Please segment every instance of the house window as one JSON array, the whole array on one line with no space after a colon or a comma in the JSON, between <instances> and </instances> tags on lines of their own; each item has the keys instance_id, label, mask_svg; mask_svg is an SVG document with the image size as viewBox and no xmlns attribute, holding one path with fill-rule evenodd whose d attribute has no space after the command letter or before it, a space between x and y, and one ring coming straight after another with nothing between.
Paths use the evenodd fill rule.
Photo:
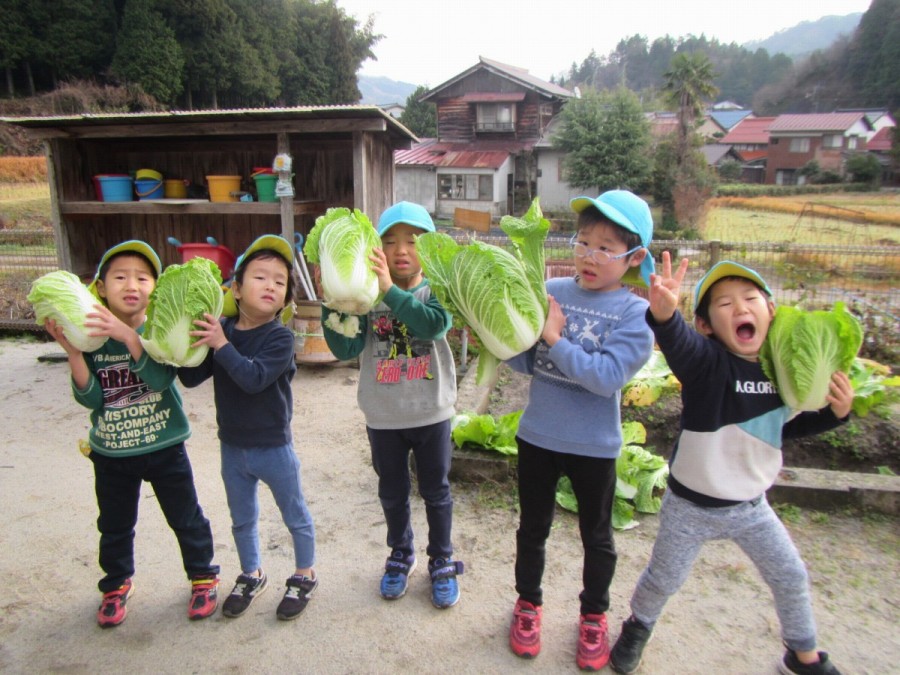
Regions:
<instances>
[{"instance_id":1,"label":"house window","mask_svg":"<svg viewBox=\"0 0 900 675\"><path fill-rule=\"evenodd\" d=\"M489 132L505 132L514 131L515 121L515 105L511 103L494 103L490 104L480 104L477 106L476 121L476 127L477 131Z\"/></svg>"},{"instance_id":2,"label":"house window","mask_svg":"<svg viewBox=\"0 0 900 675\"><path fill-rule=\"evenodd\" d=\"M848 139L848 149L851 150L855 150L857 147L858 137L856 136L849 136Z\"/></svg>"},{"instance_id":3,"label":"house window","mask_svg":"<svg viewBox=\"0 0 900 675\"><path fill-rule=\"evenodd\" d=\"M832 134L830 135L825 135L823 138L823 147L830 149L840 149L843 145L843 136L839 134Z\"/></svg>"},{"instance_id":4,"label":"house window","mask_svg":"<svg viewBox=\"0 0 900 675\"><path fill-rule=\"evenodd\" d=\"M798 153L802 153L809 152L810 146L810 140L807 136L806 138L792 138L790 142L790 152Z\"/></svg>"},{"instance_id":5,"label":"house window","mask_svg":"<svg viewBox=\"0 0 900 675\"><path fill-rule=\"evenodd\" d=\"M491 201L493 197L493 179L492 175L474 174L442 174L439 179L439 198L449 200Z\"/></svg>"}]
</instances>

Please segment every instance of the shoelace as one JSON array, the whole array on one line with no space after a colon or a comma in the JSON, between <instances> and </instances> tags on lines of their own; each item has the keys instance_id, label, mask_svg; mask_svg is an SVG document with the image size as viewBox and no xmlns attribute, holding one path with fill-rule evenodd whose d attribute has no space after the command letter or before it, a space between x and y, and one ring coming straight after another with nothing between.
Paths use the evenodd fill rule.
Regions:
<instances>
[{"instance_id":1,"label":"shoelace","mask_svg":"<svg viewBox=\"0 0 900 675\"><path fill-rule=\"evenodd\" d=\"M598 626L583 624L582 629L583 637L584 641L590 644L599 644L601 631Z\"/></svg>"},{"instance_id":2,"label":"shoelace","mask_svg":"<svg viewBox=\"0 0 900 675\"><path fill-rule=\"evenodd\" d=\"M517 618L521 632L533 632L537 617L536 614L522 610L517 614Z\"/></svg>"}]
</instances>

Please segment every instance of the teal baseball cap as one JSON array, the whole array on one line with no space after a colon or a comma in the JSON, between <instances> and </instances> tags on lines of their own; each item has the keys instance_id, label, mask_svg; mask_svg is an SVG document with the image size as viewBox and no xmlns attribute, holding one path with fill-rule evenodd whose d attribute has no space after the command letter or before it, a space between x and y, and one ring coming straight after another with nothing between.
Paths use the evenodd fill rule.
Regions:
<instances>
[{"instance_id":1,"label":"teal baseball cap","mask_svg":"<svg viewBox=\"0 0 900 675\"><path fill-rule=\"evenodd\" d=\"M738 263L731 261L721 261L713 266L698 282L695 289L693 309L695 313L704 296L717 281L727 277L737 277L746 279L752 282L762 289L766 294L772 297L772 292L761 276L755 271Z\"/></svg>"},{"instance_id":2,"label":"teal baseball cap","mask_svg":"<svg viewBox=\"0 0 900 675\"><path fill-rule=\"evenodd\" d=\"M639 236L643 247L648 248L653 236L653 225L652 216L647 202L628 190L611 190L601 194L595 198L584 196L573 198L570 202L571 207L577 214L592 205L612 222ZM623 283L649 288L651 274L656 271L653 258L649 251L639 267L630 268L621 279Z\"/></svg>"},{"instance_id":3,"label":"teal baseball cap","mask_svg":"<svg viewBox=\"0 0 900 675\"><path fill-rule=\"evenodd\" d=\"M383 236L394 224L404 223L427 232L435 232L435 227L433 221L427 210L421 205L405 201L401 201L391 206L383 212L378 222L377 231L379 236Z\"/></svg>"}]
</instances>

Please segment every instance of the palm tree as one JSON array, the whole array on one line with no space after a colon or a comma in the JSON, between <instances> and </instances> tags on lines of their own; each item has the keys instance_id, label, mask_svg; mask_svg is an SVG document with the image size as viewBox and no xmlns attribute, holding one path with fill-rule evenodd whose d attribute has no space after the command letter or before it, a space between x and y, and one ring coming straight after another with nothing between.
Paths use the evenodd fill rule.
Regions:
<instances>
[{"instance_id":1,"label":"palm tree","mask_svg":"<svg viewBox=\"0 0 900 675\"><path fill-rule=\"evenodd\" d=\"M681 167L686 160L691 145L690 141L697 120L703 113L705 102L714 98L719 91L712 82L715 76L714 66L705 53L697 52L691 54L685 53L676 54L671 61L669 70L664 74L665 82L664 88L671 102L678 107L678 139L677 166Z\"/></svg>"}]
</instances>

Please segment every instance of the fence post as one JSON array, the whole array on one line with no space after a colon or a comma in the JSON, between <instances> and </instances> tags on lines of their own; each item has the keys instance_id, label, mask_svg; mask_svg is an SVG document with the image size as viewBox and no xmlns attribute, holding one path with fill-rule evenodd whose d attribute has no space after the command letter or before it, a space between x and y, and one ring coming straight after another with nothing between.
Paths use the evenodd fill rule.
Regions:
<instances>
[{"instance_id":1,"label":"fence post","mask_svg":"<svg viewBox=\"0 0 900 675\"><path fill-rule=\"evenodd\" d=\"M709 263L708 268L716 264L719 260L721 252L721 240L710 240L709 245L710 260Z\"/></svg>"}]
</instances>

